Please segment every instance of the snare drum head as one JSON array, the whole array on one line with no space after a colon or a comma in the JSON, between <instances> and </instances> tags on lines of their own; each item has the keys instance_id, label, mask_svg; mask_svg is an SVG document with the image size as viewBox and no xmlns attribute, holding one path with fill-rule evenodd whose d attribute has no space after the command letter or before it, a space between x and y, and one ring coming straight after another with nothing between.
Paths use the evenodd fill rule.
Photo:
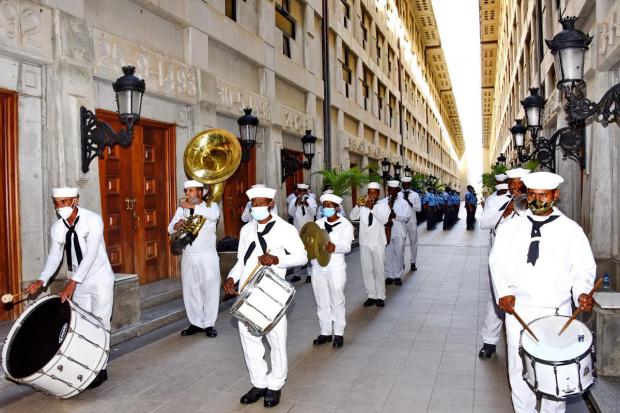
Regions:
<instances>
[{"instance_id":1,"label":"snare drum head","mask_svg":"<svg viewBox=\"0 0 620 413\"><path fill-rule=\"evenodd\" d=\"M521 334L521 344L524 350L532 356L545 361L564 361L577 358L588 352L591 347L593 340L592 334L585 324L575 319L562 334L558 335L564 325L569 317L563 316L550 316L534 320L528 325L540 341L538 342L534 339L524 330Z\"/></svg>"},{"instance_id":2,"label":"snare drum head","mask_svg":"<svg viewBox=\"0 0 620 413\"><path fill-rule=\"evenodd\" d=\"M68 332L71 320L71 309L69 301L62 303L59 297L47 297L34 305L33 310L25 313L18 319L14 328L17 328L10 341L5 345L9 346L5 362L9 375L16 379L25 378L35 373L46 365L54 356L62 344Z\"/></svg>"}]
</instances>

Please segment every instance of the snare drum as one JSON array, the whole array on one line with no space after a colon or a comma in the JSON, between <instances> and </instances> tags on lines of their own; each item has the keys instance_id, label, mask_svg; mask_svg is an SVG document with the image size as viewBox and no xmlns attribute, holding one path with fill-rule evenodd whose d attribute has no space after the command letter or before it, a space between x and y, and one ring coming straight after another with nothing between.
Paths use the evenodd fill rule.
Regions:
<instances>
[{"instance_id":1,"label":"snare drum","mask_svg":"<svg viewBox=\"0 0 620 413\"><path fill-rule=\"evenodd\" d=\"M231 309L231 314L246 325L251 334L258 336L262 336L270 332L284 315L295 294L295 289L292 284L279 276L268 267L262 267L241 292Z\"/></svg>"},{"instance_id":2,"label":"snare drum","mask_svg":"<svg viewBox=\"0 0 620 413\"><path fill-rule=\"evenodd\" d=\"M592 334L585 324L577 320L573 321L562 335L558 334L569 317L556 315L537 319L527 324L540 341L536 341L525 331L521 332L519 351L523 362L523 378L534 391L558 399L564 399L572 395L578 395L587 390L593 383L595 379L594 367L592 355L593 341Z\"/></svg>"},{"instance_id":3,"label":"snare drum","mask_svg":"<svg viewBox=\"0 0 620 413\"><path fill-rule=\"evenodd\" d=\"M61 398L69 398L86 389L107 362L109 354L110 333L98 318L68 300L62 303L59 296L47 296L37 300L18 318L7 336L2 353L2 366L9 380L29 385L42 392Z\"/></svg>"}]
</instances>

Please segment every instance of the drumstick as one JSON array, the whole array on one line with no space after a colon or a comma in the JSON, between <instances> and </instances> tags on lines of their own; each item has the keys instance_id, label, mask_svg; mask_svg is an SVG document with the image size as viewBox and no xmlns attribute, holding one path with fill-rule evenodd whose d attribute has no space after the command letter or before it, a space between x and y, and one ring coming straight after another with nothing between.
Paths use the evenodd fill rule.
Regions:
<instances>
[{"instance_id":1,"label":"drumstick","mask_svg":"<svg viewBox=\"0 0 620 413\"><path fill-rule=\"evenodd\" d=\"M260 262L259 260L248 277L245 281L241 288L235 294L236 296L240 295L240 293L246 286L253 277L256 272L262 265ZM270 250L269 249L264 253L267 254L268 254Z\"/></svg>"},{"instance_id":2,"label":"drumstick","mask_svg":"<svg viewBox=\"0 0 620 413\"><path fill-rule=\"evenodd\" d=\"M564 325L561 330L558 334L558 336L561 335L576 318L582 311L580 307L578 307ZM598 280L595 284L590 292L587 296L592 298L593 293L597 291L603 284L604 281L602 277L598 279Z\"/></svg>"},{"instance_id":3,"label":"drumstick","mask_svg":"<svg viewBox=\"0 0 620 413\"><path fill-rule=\"evenodd\" d=\"M516 312L513 308L512 314L527 332L538 342L539 340L535 334L533 332L527 325L523 320Z\"/></svg>"},{"instance_id":4,"label":"drumstick","mask_svg":"<svg viewBox=\"0 0 620 413\"><path fill-rule=\"evenodd\" d=\"M16 294L12 294L8 293L9 294L4 294L0 299L1 302L2 300L2 303L7 304L13 302L16 298L28 293L27 291L23 291Z\"/></svg>"}]
</instances>

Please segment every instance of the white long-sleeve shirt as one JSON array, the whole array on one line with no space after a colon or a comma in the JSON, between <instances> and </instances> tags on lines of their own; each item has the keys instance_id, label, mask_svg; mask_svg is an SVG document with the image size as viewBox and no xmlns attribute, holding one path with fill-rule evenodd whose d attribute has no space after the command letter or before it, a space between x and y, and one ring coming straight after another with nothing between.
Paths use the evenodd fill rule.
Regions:
<instances>
[{"instance_id":1,"label":"white long-sleeve shirt","mask_svg":"<svg viewBox=\"0 0 620 413\"><path fill-rule=\"evenodd\" d=\"M392 238L406 238L406 225L410 219L412 210L404 199L397 197L394 203L393 208L395 215L396 215L392 222L393 222L391 233ZM388 198L384 198L378 202L386 205L385 206L389 209Z\"/></svg>"},{"instance_id":2,"label":"white long-sleeve shirt","mask_svg":"<svg viewBox=\"0 0 620 413\"><path fill-rule=\"evenodd\" d=\"M414 191L410 189L406 190L402 189L398 194L398 198L403 199L406 201L408 200L411 204L412 212L415 220L415 213L421 211L422 207L420 198L418 194Z\"/></svg>"},{"instance_id":3,"label":"white long-sleeve shirt","mask_svg":"<svg viewBox=\"0 0 620 413\"><path fill-rule=\"evenodd\" d=\"M253 220L241 228L238 248L237 261L234 267L230 270L228 277L243 285L258 262L258 258L268 251L270 255L278 256L279 263L270 267L276 274L283 278L285 277L287 268L305 265L307 261L307 253L296 228L279 217L272 215L271 220L265 224L261 224ZM266 243L266 251L262 250L258 237L258 231L263 232L271 222L275 222L269 232L263 236ZM253 249L246 261L246 253L254 242Z\"/></svg>"},{"instance_id":4,"label":"white long-sleeve shirt","mask_svg":"<svg viewBox=\"0 0 620 413\"><path fill-rule=\"evenodd\" d=\"M252 204L251 206L251 201L248 201L246 205L242 214L241 218L244 223L248 223L249 221L253 219L251 215L251 210ZM274 207L271 211L272 214L277 215L278 215L277 207L274 203Z\"/></svg>"},{"instance_id":5,"label":"white long-sleeve shirt","mask_svg":"<svg viewBox=\"0 0 620 413\"><path fill-rule=\"evenodd\" d=\"M350 216L351 220L360 222L359 229L359 242L361 246L376 247L383 247L387 244L384 225L387 223L391 211L387 204L379 202L372 208L372 210L365 206L360 207L356 205L351 211ZM372 212L373 218L373 223L369 227L369 217Z\"/></svg>"},{"instance_id":6,"label":"white long-sleeve shirt","mask_svg":"<svg viewBox=\"0 0 620 413\"><path fill-rule=\"evenodd\" d=\"M78 207L78 221L75 228L83 259L79 264L73 244L73 235L71 239L71 252L73 268L68 269L72 272L70 279L82 284L92 285L101 282L109 282L114 280L114 274L108 259L103 236L104 226L101 216L82 207ZM62 219L58 219L51 227L51 244L44 268L39 278L46 285L57 270L63 259L66 235L68 231Z\"/></svg>"},{"instance_id":7,"label":"white long-sleeve shirt","mask_svg":"<svg viewBox=\"0 0 620 413\"><path fill-rule=\"evenodd\" d=\"M183 255L191 255L202 254L215 251L216 247L216 228L220 213L217 203L213 202L208 207L204 201L194 207L194 215L200 215L206 218L206 221L191 245L187 245L183 251ZM187 219L190 215L189 209L178 207L168 227L169 234L175 233L174 225L182 219Z\"/></svg>"},{"instance_id":8,"label":"white long-sleeve shirt","mask_svg":"<svg viewBox=\"0 0 620 413\"><path fill-rule=\"evenodd\" d=\"M333 222L327 221L327 218L322 218L316 221L316 224L322 229L326 229L326 223L332 226L331 232L329 232L330 242L335 245L335 250L331 255L330 261L326 268L338 266L346 265L345 256L351 249L351 244L354 238L354 227L346 218L339 216L337 220ZM313 267L320 267L317 260L313 259L311 262Z\"/></svg>"},{"instance_id":9,"label":"white long-sleeve shirt","mask_svg":"<svg viewBox=\"0 0 620 413\"><path fill-rule=\"evenodd\" d=\"M316 215L317 205L316 200L311 196L307 194L306 199L308 206L302 205L295 205L297 198L292 199L288 206L288 210L289 216L293 217L293 224L298 231L308 222L313 222Z\"/></svg>"},{"instance_id":10,"label":"white long-sleeve shirt","mask_svg":"<svg viewBox=\"0 0 620 413\"><path fill-rule=\"evenodd\" d=\"M518 302L534 306L556 308L570 300L571 294L576 304L580 294L589 292L594 284L596 266L588 240L580 226L561 213L558 209L554 208L552 215L559 215L557 219L542 226L540 230L541 238L531 238L532 225L528 217L538 221L545 221L549 216L537 216L528 211L511 219L498 227L495 242L489 258L489 263L497 299L514 294ZM527 262L528 250L532 240L539 240L539 256L535 266Z\"/></svg>"}]
</instances>

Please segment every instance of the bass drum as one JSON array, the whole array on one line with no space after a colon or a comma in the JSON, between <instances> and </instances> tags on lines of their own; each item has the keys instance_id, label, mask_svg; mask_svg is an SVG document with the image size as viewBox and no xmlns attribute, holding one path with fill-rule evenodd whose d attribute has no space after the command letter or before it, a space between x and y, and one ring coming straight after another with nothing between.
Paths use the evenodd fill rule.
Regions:
<instances>
[{"instance_id":1,"label":"bass drum","mask_svg":"<svg viewBox=\"0 0 620 413\"><path fill-rule=\"evenodd\" d=\"M109 355L110 334L98 318L82 309L69 300L62 303L59 296L47 296L37 300L20 316L11 329L4 344L2 355L2 366L8 379L18 383L26 384L41 392L61 398L68 398L76 395L87 388L107 362Z\"/></svg>"}]
</instances>

